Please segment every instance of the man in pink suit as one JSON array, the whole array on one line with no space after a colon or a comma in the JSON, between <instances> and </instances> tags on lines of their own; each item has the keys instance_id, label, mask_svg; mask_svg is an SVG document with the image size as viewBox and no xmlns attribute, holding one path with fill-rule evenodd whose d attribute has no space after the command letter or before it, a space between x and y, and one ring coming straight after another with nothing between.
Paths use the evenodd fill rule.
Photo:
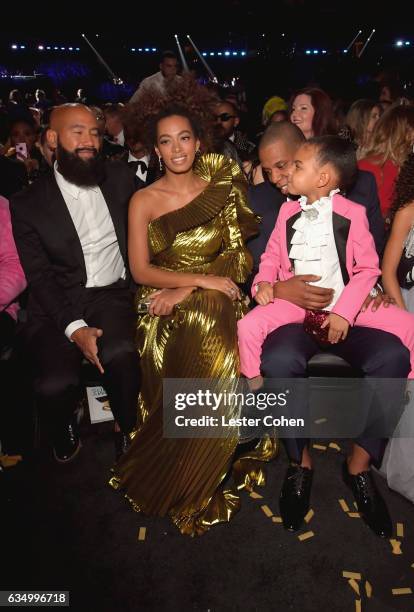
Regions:
<instances>
[{"instance_id":1,"label":"man in pink suit","mask_svg":"<svg viewBox=\"0 0 414 612\"><path fill-rule=\"evenodd\" d=\"M337 188L346 189L353 179L356 169L355 153L347 143L332 136L313 140L301 147L296 155L295 168L290 174L289 193L306 195L297 202L287 202L282 207L253 284L253 295L260 306L251 311L239 324L239 342L242 373L251 379L252 387L260 385L260 360L262 344L271 332L286 324L304 322L306 311L295 304L274 298L273 283L287 280L295 274L313 274L320 278L319 283L334 289L332 302L324 309L329 312L322 326L327 332L327 339L332 345L346 339L350 324L380 329L397 335L410 351L412 371L414 348L414 316L393 306L385 310L360 312L366 295L374 286L380 273L377 256L364 209L336 194ZM390 532L391 524L386 507L382 504L382 523L376 531L384 536ZM370 457L362 447L356 449L369 468Z\"/></svg>"}]
</instances>

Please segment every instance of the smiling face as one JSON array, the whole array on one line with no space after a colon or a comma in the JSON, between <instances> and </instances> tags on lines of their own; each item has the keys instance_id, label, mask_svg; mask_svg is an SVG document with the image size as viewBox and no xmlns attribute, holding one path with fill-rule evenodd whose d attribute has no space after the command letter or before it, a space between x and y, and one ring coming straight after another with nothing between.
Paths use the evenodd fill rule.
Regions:
<instances>
[{"instance_id":1,"label":"smiling face","mask_svg":"<svg viewBox=\"0 0 414 612\"><path fill-rule=\"evenodd\" d=\"M68 181L80 186L87 186L98 185L103 180L105 173L104 161L99 154L101 143L100 133L95 113L85 106L77 104L69 104L56 107L51 116L51 126L46 135L47 146L55 153L59 171Z\"/></svg>"},{"instance_id":2,"label":"smiling face","mask_svg":"<svg viewBox=\"0 0 414 612\"><path fill-rule=\"evenodd\" d=\"M51 129L48 131L47 138L49 146L56 150L58 142L67 152L72 153L81 159L88 160L96 156L101 146L100 133L95 113L86 107L81 105L69 105L65 107L59 107L52 115Z\"/></svg>"},{"instance_id":3,"label":"smiling face","mask_svg":"<svg viewBox=\"0 0 414 612\"><path fill-rule=\"evenodd\" d=\"M298 126L307 139L313 136L313 131L312 124L315 112L310 96L305 94L301 94L296 96L293 102L290 117L291 122Z\"/></svg>"},{"instance_id":4,"label":"smiling face","mask_svg":"<svg viewBox=\"0 0 414 612\"><path fill-rule=\"evenodd\" d=\"M259 149L259 155L262 169L271 183L277 187L284 195L288 194L288 176L297 148L283 140L279 140Z\"/></svg>"},{"instance_id":5,"label":"smiling face","mask_svg":"<svg viewBox=\"0 0 414 612\"><path fill-rule=\"evenodd\" d=\"M189 119L183 116L177 115L172 115L159 121L157 127L157 143L155 150L158 156L162 158L167 170L175 174L180 174L188 172L192 169L196 152L200 146L200 141L195 135Z\"/></svg>"}]
</instances>

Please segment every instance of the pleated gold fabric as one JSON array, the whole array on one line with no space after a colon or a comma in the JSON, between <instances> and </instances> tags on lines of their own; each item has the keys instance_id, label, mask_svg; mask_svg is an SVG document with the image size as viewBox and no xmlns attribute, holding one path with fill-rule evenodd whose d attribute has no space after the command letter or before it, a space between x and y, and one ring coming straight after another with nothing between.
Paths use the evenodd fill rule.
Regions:
<instances>
[{"instance_id":1,"label":"pleated gold fabric","mask_svg":"<svg viewBox=\"0 0 414 612\"><path fill-rule=\"evenodd\" d=\"M130 448L115 468L110 483L114 488L124 490L134 509L149 515L169 516L183 534L200 535L216 522L228 522L241 505L237 490L264 484L264 473L260 463L271 460L278 446L271 439L262 440L254 451L245 457L238 455L234 473L236 485L233 491L220 486L231 468L232 460L238 441L238 431L230 427L226 439L175 439L163 437L162 378L196 378L233 379L239 375L236 323L246 309L241 301L233 302L222 292L198 289L182 302L179 310L169 317L139 316L137 328L137 348L141 359L142 385L139 401L139 426ZM251 269L251 259L243 241L257 232L257 220L246 204L246 182L237 164L221 155L209 154L198 159L194 172L210 183L200 195L184 207L155 219L149 226L148 237L152 264L168 270L214 274L231 277L236 283L245 281ZM154 291L153 287L141 287L137 294L137 302ZM231 417L230 408L222 408L224 414Z\"/></svg>"}]
</instances>

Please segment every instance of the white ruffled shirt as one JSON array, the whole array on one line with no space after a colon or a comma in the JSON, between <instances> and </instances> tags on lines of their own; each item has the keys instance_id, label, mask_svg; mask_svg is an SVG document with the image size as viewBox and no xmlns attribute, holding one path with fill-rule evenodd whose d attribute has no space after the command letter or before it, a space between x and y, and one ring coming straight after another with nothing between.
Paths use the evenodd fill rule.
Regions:
<instances>
[{"instance_id":1,"label":"white ruffled shirt","mask_svg":"<svg viewBox=\"0 0 414 612\"><path fill-rule=\"evenodd\" d=\"M336 189L330 192L329 196L320 199L312 204L307 204L307 199L304 195L298 200L302 210L302 214L295 222L293 226L295 232L292 238L289 258L294 260L294 269L295 275L304 274L312 274L322 277L319 281L312 283L312 285L334 289L334 296L332 301L325 309L331 311L344 288L343 280L334 236L332 218L332 198L340 190Z\"/></svg>"}]
</instances>

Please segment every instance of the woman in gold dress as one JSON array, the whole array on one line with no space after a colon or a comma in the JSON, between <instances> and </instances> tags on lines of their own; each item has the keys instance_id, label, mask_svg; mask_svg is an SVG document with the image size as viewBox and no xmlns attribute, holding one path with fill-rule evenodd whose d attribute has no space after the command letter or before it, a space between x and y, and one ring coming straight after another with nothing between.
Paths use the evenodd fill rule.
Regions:
<instances>
[{"instance_id":1,"label":"woman in gold dress","mask_svg":"<svg viewBox=\"0 0 414 612\"><path fill-rule=\"evenodd\" d=\"M189 112L188 101L178 105L176 93L174 102L163 100L158 102L162 109L150 120L156 152L165 169L165 175L150 186L137 192L131 200L129 214L129 259L131 272L138 285L137 302L150 299L149 312L138 317L137 346L141 360L142 384L139 402L139 427L130 447L115 468L111 486L124 490L134 509L149 515L169 516L183 534L200 535L215 523L229 521L240 505L237 489L263 483L264 475L259 462L269 460L275 453L275 444L268 439L263 439L252 452L234 458L238 440L238 428L229 428L226 438L163 438L163 378L234 379L239 375L236 323L245 308L238 284L246 280L251 268L251 259L244 243L245 239L257 232L255 216L246 205L246 182L237 164L218 154L200 154L203 113ZM231 489L221 486L233 463L235 486ZM141 101L141 112L146 103Z\"/></svg>"}]
</instances>

